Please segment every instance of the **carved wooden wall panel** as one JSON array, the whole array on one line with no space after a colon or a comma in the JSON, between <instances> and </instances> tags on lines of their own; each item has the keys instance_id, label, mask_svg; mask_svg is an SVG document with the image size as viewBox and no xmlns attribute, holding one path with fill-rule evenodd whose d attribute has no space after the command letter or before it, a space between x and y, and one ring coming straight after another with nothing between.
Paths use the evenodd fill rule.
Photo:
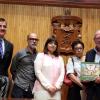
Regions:
<instances>
[{"instance_id":1,"label":"carved wooden wall panel","mask_svg":"<svg viewBox=\"0 0 100 100\"><path fill-rule=\"evenodd\" d=\"M58 42L60 52L65 54L65 53L69 54L67 53L72 53L71 45L74 40L81 39L81 31L82 23L82 19L76 16L55 16L57 17L53 17L52 19L53 33L56 35Z\"/></svg>"}]
</instances>

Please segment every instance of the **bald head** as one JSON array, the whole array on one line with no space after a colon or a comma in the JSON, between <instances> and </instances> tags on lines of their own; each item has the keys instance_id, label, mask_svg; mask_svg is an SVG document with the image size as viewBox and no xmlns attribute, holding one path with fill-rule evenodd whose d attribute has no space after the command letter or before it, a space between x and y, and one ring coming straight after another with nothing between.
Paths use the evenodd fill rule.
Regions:
<instances>
[{"instance_id":1,"label":"bald head","mask_svg":"<svg viewBox=\"0 0 100 100\"><path fill-rule=\"evenodd\" d=\"M29 38L33 38L38 39L37 34L35 33L29 33L27 36L27 41Z\"/></svg>"},{"instance_id":2,"label":"bald head","mask_svg":"<svg viewBox=\"0 0 100 100\"><path fill-rule=\"evenodd\" d=\"M100 30L97 30L94 35L94 39L98 37L100 37Z\"/></svg>"},{"instance_id":3,"label":"bald head","mask_svg":"<svg viewBox=\"0 0 100 100\"><path fill-rule=\"evenodd\" d=\"M95 32L94 39L94 41L97 49L100 53L100 30L98 30Z\"/></svg>"},{"instance_id":4,"label":"bald head","mask_svg":"<svg viewBox=\"0 0 100 100\"><path fill-rule=\"evenodd\" d=\"M29 47L32 52L35 48L36 49L37 44L39 39L38 38L36 33L31 33L27 35L28 49Z\"/></svg>"}]
</instances>

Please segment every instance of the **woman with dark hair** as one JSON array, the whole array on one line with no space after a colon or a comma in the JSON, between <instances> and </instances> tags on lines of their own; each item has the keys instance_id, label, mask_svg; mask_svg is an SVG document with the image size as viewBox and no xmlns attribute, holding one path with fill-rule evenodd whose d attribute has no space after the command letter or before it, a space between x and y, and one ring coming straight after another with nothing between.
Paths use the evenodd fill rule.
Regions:
<instances>
[{"instance_id":1,"label":"woman with dark hair","mask_svg":"<svg viewBox=\"0 0 100 100\"><path fill-rule=\"evenodd\" d=\"M37 100L61 100L61 92L60 90L63 82L64 76L64 62L62 58L59 54L58 49L58 43L55 37L54 36L50 36L52 37L48 38L45 44L43 53L39 53L37 56L34 65L35 63L35 70L36 76L38 80L36 80L34 88L34 99Z\"/></svg>"},{"instance_id":2,"label":"woman with dark hair","mask_svg":"<svg viewBox=\"0 0 100 100\"><path fill-rule=\"evenodd\" d=\"M73 86L69 87L68 93L68 97L67 100L81 100L82 99L80 93L80 89L81 91L84 87L82 83L81 82L79 77L80 77L81 66L81 62L84 61L85 61L85 56L83 56L84 46L83 42L78 40L77 40L73 42L71 46L72 46L72 48L74 55L70 57L69 57L68 61L66 65L67 72L66 72L68 76L73 82Z\"/></svg>"}]
</instances>

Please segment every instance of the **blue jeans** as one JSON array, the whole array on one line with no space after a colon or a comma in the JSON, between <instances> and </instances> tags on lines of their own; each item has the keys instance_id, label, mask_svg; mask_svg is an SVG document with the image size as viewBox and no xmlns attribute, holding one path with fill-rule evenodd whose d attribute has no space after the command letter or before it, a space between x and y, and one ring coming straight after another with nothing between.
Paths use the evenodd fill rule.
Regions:
<instances>
[{"instance_id":1,"label":"blue jeans","mask_svg":"<svg viewBox=\"0 0 100 100\"><path fill-rule=\"evenodd\" d=\"M19 87L15 84L14 84L11 95L12 98L33 98L33 95L30 87L28 90L29 91L26 91L23 89Z\"/></svg>"}]
</instances>

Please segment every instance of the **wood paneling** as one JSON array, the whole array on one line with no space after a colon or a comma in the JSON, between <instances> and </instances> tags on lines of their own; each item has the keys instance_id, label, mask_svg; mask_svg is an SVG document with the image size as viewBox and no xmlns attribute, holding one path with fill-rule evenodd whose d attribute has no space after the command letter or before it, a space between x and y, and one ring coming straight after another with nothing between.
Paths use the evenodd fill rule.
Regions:
<instances>
[{"instance_id":1,"label":"wood paneling","mask_svg":"<svg viewBox=\"0 0 100 100\"><path fill-rule=\"evenodd\" d=\"M65 6L69 7L73 7L76 8L74 7L84 8L82 7L87 8L100 8L100 1L98 0L0 0L0 3L9 4L17 4L32 5L36 5L34 4L43 5L56 6L60 6L65 7L63 6L67 7Z\"/></svg>"},{"instance_id":2,"label":"wood paneling","mask_svg":"<svg viewBox=\"0 0 100 100\"><path fill-rule=\"evenodd\" d=\"M8 24L8 30L6 35L8 39L9 39L13 42L15 46L14 53L20 49L26 46L26 35L31 32L36 32L38 35L40 39L38 47L39 50L42 51L42 46L43 48L44 43L48 36L52 33L52 29L51 22L52 17L62 15L62 17L67 9L67 8L60 7L56 7L38 6L33 6L21 5L17 5L1 4L0 7L0 16L5 18L7 20ZM82 29L82 38L85 44L85 50L87 50L92 47L93 47L93 35L95 31L95 30L100 28L100 9L95 9L77 8L70 8L71 12L73 16L77 16L81 17L83 22Z\"/></svg>"},{"instance_id":3,"label":"wood paneling","mask_svg":"<svg viewBox=\"0 0 100 100\"><path fill-rule=\"evenodd\" d=\"M37 33L40 40L38 46L38 51L42 51L44 43L48 36L49 36L52 34L52 30L51 21L52 17L62 15L62 17L67 9L68 8L62 7L56 7L44 6L40 6L34 5L36 6L22 5L4 4L0 4L0 17L4 17L6 19L8 23L8 27L7 31L6 38L12 42L13 42L14 46L14 54L21 49L27 46L26 38L27 34L31 32L35 32ZM96 9L76 8L70 8L71 12L71 15L81 17L83 22L82 29L82 39L85 45L85 52L94 46L93 39L94 32L98 29L100 29L100 9ZM66 100L67 89L69 89L65 86L63 86L62 93L62 100ZM68 56L63 56L66 64L67 60Z\"/></svg>"}]
</instances>

